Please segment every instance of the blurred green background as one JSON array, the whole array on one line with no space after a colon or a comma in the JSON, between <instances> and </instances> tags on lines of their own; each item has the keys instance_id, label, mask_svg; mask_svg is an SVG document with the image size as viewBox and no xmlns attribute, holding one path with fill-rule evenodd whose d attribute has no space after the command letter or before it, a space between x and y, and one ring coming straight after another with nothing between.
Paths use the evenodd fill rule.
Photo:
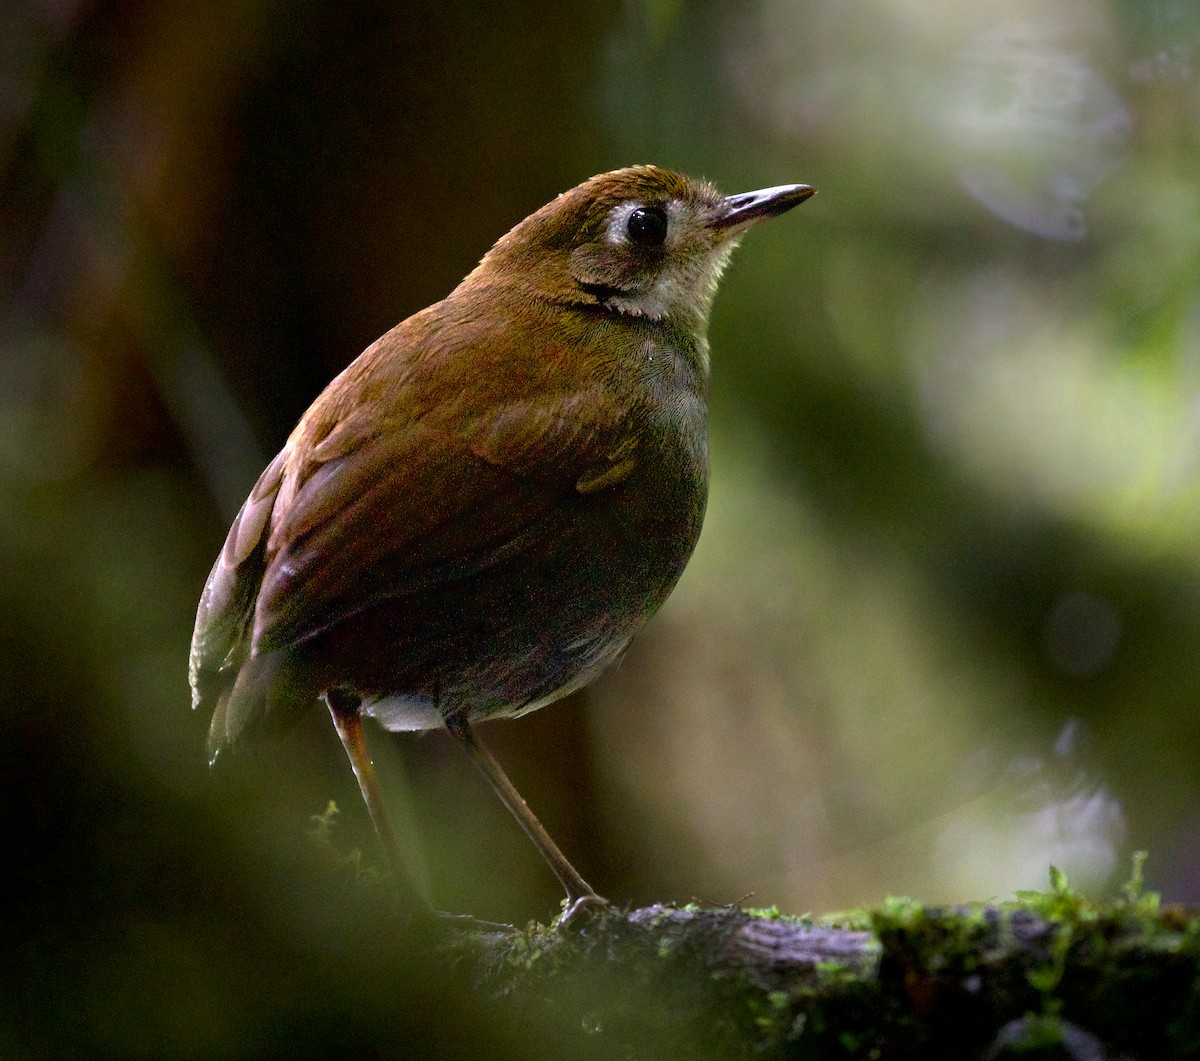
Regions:
<instances>
[{"instance_id":1,"label":"blurred green background","mask_svg":"<svg viewBox=\"0 0 1200 1061\"><path fill-rule=\"evenodd\" d=\"M1169 900L1200 902L1200 11L1191 0L1000 0L987 6L938 0L548 3L25 0L0 12L0 628L5 959L13 964L0 1013L0 1055L327 1056L340 1050L411 1056L552 1056L457 1001L451 1018L416 990L422 958L398 953L375 898L307 841L310 817L339 802L335 845L375 861L372 836L337 739L320 707L286 739L207 770L203 719L190 713L185 662L197 596L230 520L261 469L322 385L391 324L445 294L507 228L557 193L600 170L651 161L712 179L728 192L802 180L821 195L746 239L725 279L712 324L712 500L702 545L674 597L615 670L570 702L482 733L563 847L597 889L620 903L697 898L823 912L902 893L937 902L989 898L1044 884L1052 862L1088 891L1113 891L1137 848L1149 849L1148 881ZM441 735L409 738L367 734L413 859L438 907L517 923L557 911L558 886L466 760Z\"/></svg>"}]
</instances>

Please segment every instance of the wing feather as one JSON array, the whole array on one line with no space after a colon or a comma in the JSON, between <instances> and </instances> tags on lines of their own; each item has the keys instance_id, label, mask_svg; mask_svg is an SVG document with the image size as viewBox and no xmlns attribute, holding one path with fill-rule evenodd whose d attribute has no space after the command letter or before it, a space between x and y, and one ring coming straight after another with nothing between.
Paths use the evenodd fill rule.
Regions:
<instances>
[{"instance_id":1,"label":"wing feather","mask_svg":"<svg viewBox=\"0 0 1200 1061\"><path fill-rule=\"evenodd\" d=\"M248 648L246 636L264 568L264 534L271 518L283 473L286 451L276 456L264 471L231 526L224 545L211 570L200 598L189 659L189 676L195 708L209 707L215 710L222 694L232 682Z\"/></svg>"},{"instance_id":2,"label":"wing feather","mask_svg":"<svg viewBox=\"0 0 1200 1061\"><path fill-rule=\"evenodd\" d=\"M583 417L574 395L560 404L505 406L460 428L444 415L358 434L354 444L329 448L337 457L304 467L290 460L274 513L265 567L255 610L252 651L257 653L301 643L382 599L405 597L478 572L519 547L532 547L554 511L579 502L581 495L618 484L635 465L623 418L603 400L592 405L592 417Z\"/></svg>"}]
</instances>

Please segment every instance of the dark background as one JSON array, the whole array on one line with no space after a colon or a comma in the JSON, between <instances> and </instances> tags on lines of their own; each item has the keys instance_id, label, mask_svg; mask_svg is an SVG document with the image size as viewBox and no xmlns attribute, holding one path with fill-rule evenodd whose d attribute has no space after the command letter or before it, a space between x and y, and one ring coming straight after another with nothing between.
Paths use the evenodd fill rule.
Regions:
<instances>
[{"instance_id":1,"label":"dark background","mask_svg":"<svg viewBox=\"0 0 1200 1061\"><path fill-rule=\"evenodd\" d=\"M1112 893L1137 848L1149 849L1148 881L1170 901L1200 901L1200 87L1200 20L1192 3L1012 2L988 5L811 2L554 4L28 1L0 12L0 634L5 959L12 964L0 1016L0 1055L315 1056L335 1052L547 1057L548 1045L475 1017L469 991L422 993L423 959L397 948L379 896L305 837L331 798L342 808L332 843L371 866L377 853L338 742L320 709L285 739L208 770L186 690L186 649L202 580L246 491L320 387L384 329L447 292L508 226L589 174L639 161L675 166L734 191L803 180L821 195L746 239L724 282L712 323L713 496L703 543L677 594L617 668L581 697L483 733L582 873L616 902L701 899L827 911L903 892L938 902L984 899L1044 885L1051 862L1087 891ZM556 912L558 887L468 764L442 736L392 738L367 734L414 862L438 907L516 922Z\"/></svg>"}]
</instances>

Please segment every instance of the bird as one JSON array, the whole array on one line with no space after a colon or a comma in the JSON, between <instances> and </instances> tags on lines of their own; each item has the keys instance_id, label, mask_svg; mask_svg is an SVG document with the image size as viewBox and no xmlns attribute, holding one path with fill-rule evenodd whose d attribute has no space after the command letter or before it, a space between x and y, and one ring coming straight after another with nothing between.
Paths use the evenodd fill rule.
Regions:
<instances>
[{"instance_id":1,"label":"bird","mask_svg":"<svg viewBox=\"0 0 1200 1061\"><path fill-rule=\"evenodd\" d=\"M478 722L524 715L583 687L620 656L674 588L700 536L708 492L707 393L709 370L708 319L719 279L739 238L757 222L783 214L815 193L797 183L726 196L708 182L643 164L599 174L560 194L503 235L449 296L405 319L369 346L320 393L257 481L231 526L199 599L188 666L193 708L210 713L209 760L257 735L286 727L323 700L347 754L400 897L414 917L430 909L407 871L380 794L361 721L370 717L390 731L445 730L464 748L563 884L567 913L604 901L567 860L474 730Z\"/></svg>"}]
</instances>

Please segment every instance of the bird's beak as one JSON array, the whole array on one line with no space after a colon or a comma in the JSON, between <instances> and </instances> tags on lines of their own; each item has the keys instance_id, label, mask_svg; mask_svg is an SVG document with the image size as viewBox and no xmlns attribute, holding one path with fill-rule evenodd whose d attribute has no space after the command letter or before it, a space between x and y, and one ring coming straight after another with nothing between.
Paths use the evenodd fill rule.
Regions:
<instances>
[{"instance_id":1,"label":"bird's beak","mask_svg":"<svg viewBox=\"0 0 1200 1061\"><path fill-rule=\"evenodd\" d=\"M723 201L723 208L710 223L710 227L732 234L738 233L761 220L781 215L815 194L816 189L802 184L793 184L773 187L756 191L727 196Z\"/></svg>"}]
</instances>

